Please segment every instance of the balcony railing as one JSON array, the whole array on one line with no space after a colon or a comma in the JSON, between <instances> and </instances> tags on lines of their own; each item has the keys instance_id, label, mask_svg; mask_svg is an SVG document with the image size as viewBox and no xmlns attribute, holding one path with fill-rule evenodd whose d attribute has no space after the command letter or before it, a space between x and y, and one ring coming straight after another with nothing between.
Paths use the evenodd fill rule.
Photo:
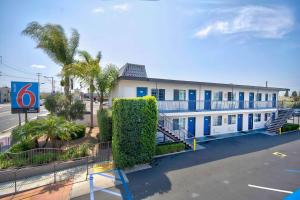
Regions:
<instances>
[{"instance_id":1,"label":"balcony railing","mask_svg":"<svg viewBox=\"0 0 300 200\"><path fill-rule=\"evenodd\" d=\"M279 104L279 102L275 101L208 101L204 100L192 101L172 101L167 100L165 101L158 101L158 108L160 112L187 112L189 111L194 112L214 110L229 110L250 109L260 109L273 108L277 108Z\"/></svg>"}]
</instances>

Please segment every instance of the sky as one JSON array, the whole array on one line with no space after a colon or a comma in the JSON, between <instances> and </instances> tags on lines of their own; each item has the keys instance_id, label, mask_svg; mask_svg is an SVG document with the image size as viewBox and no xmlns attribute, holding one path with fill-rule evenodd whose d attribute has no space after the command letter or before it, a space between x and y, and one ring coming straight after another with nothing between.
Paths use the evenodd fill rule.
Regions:
<instances>
[{"instance_id":1,"label":"sky","mask_svg":"<svg viewBox=\"0 0 300 200\"><path fill-rule=\"evenodd\" d=\"M249 1L228 0L224 1L214 0L129 0L125 1L111 0L42 0L28 0L24 1L12 0L0 0L0 7L0 79L0 86L9 86L11 80L24 81L32 81L37 79L36 73L42 73L41 80L41 91L50 91L52 85L44 76L54 76L56 80L56 89L60 91L58 75L62 67L56 64L40 49L35 48L36 44L32 39L20 34L29 22L36 21L43 25L49 23L62 25L68 37L72 28L77 29L80 34L80 41L79 50L88 50L93 56L100 50L103 56L101 63L102 68L109 63L116 64L119 68L127 62L145 65L149 77L224 83L244 84L264 86L267 80L269 86L289 88L300 92L300 12L300 1L273 0Z\"/></svg>"}]
</instances>

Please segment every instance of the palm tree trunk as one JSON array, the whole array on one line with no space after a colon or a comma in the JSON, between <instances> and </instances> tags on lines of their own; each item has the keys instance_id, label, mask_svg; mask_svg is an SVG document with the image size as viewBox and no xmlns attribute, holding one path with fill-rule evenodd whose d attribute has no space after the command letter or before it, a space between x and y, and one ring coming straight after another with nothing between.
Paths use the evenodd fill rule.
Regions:
<instances>
[{"instance_id":1,"label":"palm tree trunk","mask_svg":"<svg viewBox=\"0 0 300 200\"><path fill-rule=\"evenodd\" d=\"M100 110L103 110L104 94L102 91L100 94Z\"/></svg>"},{"instance_id":2,"label":"palm tree trunk","mask_svg":"<svg viewBox=\"0 0 300 200\"><path fill-rule=\"evenodd\" d=\"M92 83L90 86L90 128L93 128L93 103L94 99L93 101L93 96Z\"/></svg>"},{"instance_id":3,"label":"palm tree trunk","mask_svg":"<svg viewBox=\"0 0 300 200\"><path fill-rule=\"evenodd\" d=\"M69 101L70 102L71 102L70 87L70 77L69 76L65 76L64 85L64 93Z\"/></svg>"}]
</instances>

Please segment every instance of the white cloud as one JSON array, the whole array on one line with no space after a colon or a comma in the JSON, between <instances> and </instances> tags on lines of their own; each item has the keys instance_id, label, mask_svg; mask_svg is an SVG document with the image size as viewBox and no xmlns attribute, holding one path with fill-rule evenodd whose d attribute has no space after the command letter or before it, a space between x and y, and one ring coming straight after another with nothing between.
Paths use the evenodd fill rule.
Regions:
<instances>
[{"instance_id":1,"label":"white cloud","mask_svg":"<svg viewBox=\"0 0 300 200\"><path fill-rule=\"evenodd\" d=\"M98 8L93 9L93 13L104 13L105 12L104 8L100 7L96 7Z\"/></svg>"},{"instance_id":2,"label":"white cloud","mask_svg":"<svg viewBox=\"0 0 300 200\"><path fill-rule=\"evenodd\" d=\"M234 9L234 16L229 19L225 20L219 20L207 25L196 32L195 36L201 39L208 37L209 35L226 34L244 34L249 37L270 38L281 38L291 30L294 24L294 19L292 14L290 10L286 8L280 7L273 7L251 6L246 6L238 9Z\"/></svg>"},{"instance_id":3,"label":"white cloud","mask_svg":"<svg viewBox=\"0 0 300 200\"><path fill-rule=\"evenodd\" d=\"M44 69L47 67L44 65L32 64L31 67L34 68L40 69Z\"/></svg>"},{"instance_id":4,"label":"white cloud","mask_svg":"<svg viewBox=\"0 0 300 200\"><path fill-rule=\"evenodd\" d=\"M125 3L123 4L117 4L112 7L113 10L121 12L125 12L129 11L130 6L128 5L130 4Z\"/></svg>"}]
</instances>

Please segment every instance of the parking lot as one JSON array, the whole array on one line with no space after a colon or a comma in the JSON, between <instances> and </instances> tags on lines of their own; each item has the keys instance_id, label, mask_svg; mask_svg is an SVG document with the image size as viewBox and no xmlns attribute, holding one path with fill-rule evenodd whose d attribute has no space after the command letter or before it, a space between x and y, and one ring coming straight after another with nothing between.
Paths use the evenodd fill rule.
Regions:
<instances>
[{"instance_id":1,"label":"parking lot","mask_svg":"<svg viewBox=\"0 0 300 200\"><path fill-rule=\"evenodd\" d=\"M128 174L129 184L129 188L135 199L157 199L172 200L176 199L180 200L187 199L222 200L251 200L255 199L264 200L277 200L284 198L300 188L300 132L296 132L277 136L270 136L262 134L249 135L210 142L203 144L207 149L194 152L190 152L157 159L151 164L153 168ZM103 197L101 192L95 192L95 199ZM118 188L112 188L112 190L118 190ZM106 195L106 199L111 198Z\"/></svg>"}]
</instances>

